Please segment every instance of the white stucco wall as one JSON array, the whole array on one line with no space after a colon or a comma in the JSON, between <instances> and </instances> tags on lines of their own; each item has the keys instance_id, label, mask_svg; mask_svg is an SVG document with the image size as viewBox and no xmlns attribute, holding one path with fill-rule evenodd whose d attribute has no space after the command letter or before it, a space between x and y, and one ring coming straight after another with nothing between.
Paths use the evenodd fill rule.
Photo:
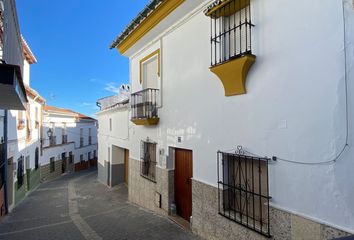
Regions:
<instances>
[{"instance_id":1,"label":"white stucco wall","mask_svg":"<svg viewBox=\"0 0 354 240\"><path fill-rule=\"evenodd\" d=\"M112 158L109 159L108 152L109 147L112 157L112 152L113 146L118 146L121 148L130 149L130 141L129 130L132 126L129 119L129 113L127 107L120 107L110 110L108 110L97 113L97 117L99 125L98 134L98 161L103 167L105 161L110 161ZM112 130L110 130L109 122L112 118Z\"/></svg>"},{"instance_id":2,"label":"white stucco wall","mask_svg":"<svg viewBox=\"0 0 354 240\"><path fill-rule=\"evenodd\" d=\"M162 106L159 110L160 123L154 127L130 126L130 157L140 159L140 141L148 137L158 143L158 149L163 148L167 154L169 145L193 150L194 179L216 186L216 150L235 149L237 145L241 145L247 150L262 156L276 156L283 159L304 163L298 164L280 161L270 164L270 192L272 205L354 233L354 191L352 186L354 175L350 172L354 167L352 142L354 117L352 107L354 102L353 69L354 56L353 48L354 34L348 30L354 27L354 12L351 0L345 0L347 35L345 40L342 1L322 0L288 2L284 4L278 0L267 1L256 0L252 2L252 16L255 27L252 33L253 53L258 57L247 78L247 94L225 98L223 87L219 79L209 71L210 61L210 20L203 13L201 7L188 19L168 32L152 40L145 37L129 51L132 93L140 89L139 74L139 60L158 48L161 48L161 66ZM347 123L346 118L346 96L345 79L348 83L348 94L349 145L337 161L331 164L308 165L309 163L329 161L336 158L346 144ZM182 137L182 142L177 144L177 137ZM194 0L189 0L184 4L188 4Z\"/></svg>"},{"instance_id":3,"label":"white stucco wall","mask_svg":"<svg viewBox=\"0 0 354 240\"><path fill-rule=\"evenodd\" d=\"M26 138L27 126L27 120L26 111L22 111L22 118L25 122L25 127L22 129L18 129L18 121L19 111L15 110L10 110L8 113L8 149L7 147L8 155L8 159L12 158L15 163L22 155L25 159L28 155L30 158L30 162L29 166L31 170L35 168L35 150L36 148L40 149L40 132L41 130L39 125L37 129L35 126L35 119L36 107L38 110L38 121L41 122L41 113L42 105L29 96L28 98L28 102L30 109L30 121L31 137L28 141Z\"/></svg>"}]
</instances>

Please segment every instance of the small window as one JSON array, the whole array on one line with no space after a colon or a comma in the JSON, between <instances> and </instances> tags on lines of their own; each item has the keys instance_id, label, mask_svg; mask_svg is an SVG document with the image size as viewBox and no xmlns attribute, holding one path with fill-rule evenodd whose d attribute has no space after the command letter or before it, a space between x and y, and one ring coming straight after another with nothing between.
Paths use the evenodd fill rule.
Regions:
<instances>
[{"instance_id":1,"label":"small window","mask_svg":"<svg viewBox=\"0 0 354 240\"><path fill-rule=\"evenodd\" d=\"M84 161L84 157L82 153L80 156L80 162L83 162Z\"/></svg>"},{"instance_id":2,"label":"small window","mask_svg":"<svg viewBox=\"0 0 354 240\"><path fill-rule=\"evenodd\" d=\"M211 19L210 27L211 33L211 66L214 66L242 56L246 54L252 54L251 30L254 25L252 24L251 17L250 0L229 0L226 4L220 3L216 7L213 3L205 12Z\"/></svg>"},{"instance_id":3,"label":"small window","mask_svg":"<svg viewBox=\"0 0 354 240\"><path fill-rule=\"evenodd\" d=\"M218 152L218 179L218 184L219 194L218 199L219 214L248 228L268 237L270 237L269 197L268 180L268 159L255 157L244 155L242 149L239 149L237 153L232 153Z\"/></svg>"},{"instance_id":4,"label":"small window","mask_svg":"<svg viewBox=\"0 0 354 240\"><path fill-rule=\"evenodd\" d=\"M56 158L52 157L50 159L50 173L54 172L55 170L55 159Z\"/></svg>"},{"instance_id":5,"label":"small window","mask_svg":"<svg viewBox=\"0 0 354 240\"><path fill-rule=\"evenodd\" d=\"M24 176L24 157L22 156L18 159L17 164L17 189L21 188L23 184Z\"/></svg>"},{"instance_id":6,"label":"small window","mask_svg":"<svg viewBox=\"0 0 354 240\"><path fill-rule=\"evenodd\" d=\"M112 119L110 117L109 122L109 128L111 132L112 130Z\"/></svg>"},{"instance_id":7,"label":"small window","mask_svg":"<svg viewBox=\"0 0 354 240\"><path fill-rule=\"evenodd\" d=\"M96 158L97 157L97 153L95 149L93 152L93 157Z\"/></svg>"},{"instance_id":8,"label":"small window","mask_svg":"<svg viewBox=\"0 0 354 240\"><path fill-rule=\"evenodd\" d=\"M156 143L151 142L148 140L146 141L141 141L141 176L142 176L154 182L155 182L156 178Z\"/></svg>"},{"instance_id":9,"label":"small window","mask_svg":"<svg viewBox=\"0 0 354 240\"><path fill-rule=\"evenodd\" d=\"M91 160L91 152L88 152L88 160Z\"/></svg>"}]
</instances>

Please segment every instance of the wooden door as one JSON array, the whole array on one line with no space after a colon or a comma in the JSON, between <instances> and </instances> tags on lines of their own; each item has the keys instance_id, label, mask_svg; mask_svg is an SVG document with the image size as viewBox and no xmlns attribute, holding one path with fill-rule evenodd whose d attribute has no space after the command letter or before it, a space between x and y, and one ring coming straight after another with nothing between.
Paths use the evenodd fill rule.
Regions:
<instances>
[{"instance_id":1,"label":"wooden door","mask_svg":"<svg viewBox=\"0 0 354 240\"><path fill-rule=\"evenodd\" d=\"M128 186L129 180L129 150L125 149L124 156L124 181Z\"/></svg>"},{"instance_id":2,"label":"wooden door","mask_svg":"<svg viewBox=\"0 0 354 240\"><path fill-rule=\"evenodd\" d=\"M186 220L190 222L190 217L192 214L192 186L191 179L193 176L192 153L192 151L188 150L179 149L175 149L175 186L174 184L175 192L175 199L177 210L177 214Z\"/></svg>"}]
</instances>

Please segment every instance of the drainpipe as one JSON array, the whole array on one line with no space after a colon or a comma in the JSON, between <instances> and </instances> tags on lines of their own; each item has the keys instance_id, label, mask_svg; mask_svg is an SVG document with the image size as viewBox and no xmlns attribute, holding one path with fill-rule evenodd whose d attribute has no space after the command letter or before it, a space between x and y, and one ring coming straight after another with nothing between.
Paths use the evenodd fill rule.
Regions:
<instances>
[{"instance_id":1,"label":"drainpipe","mask_svg":"<svg viewBox=\"0 0 354 240\"><path fill-rule=\"evenodd\" d=\"M8 138L8 110L4 110L4 165L3 169L4 183L4 191L5 207L5 211L6 215L8 213L8 209L7 186L7 175L8 175L7 171L8 165L7 154L7 150L8 144L7 146Z\"/></svg>"}]
</instances>

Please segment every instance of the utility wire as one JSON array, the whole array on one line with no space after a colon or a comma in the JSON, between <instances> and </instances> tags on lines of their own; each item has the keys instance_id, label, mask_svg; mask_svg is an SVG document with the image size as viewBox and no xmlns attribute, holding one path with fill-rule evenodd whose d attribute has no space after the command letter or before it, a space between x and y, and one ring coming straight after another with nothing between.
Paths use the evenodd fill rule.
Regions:
<instances>
[{"instance_id":1,"label":"utility wire","mask_svg":"<svg viewBox=\"0 0 354 240\"><path fill-rule=\"evenodd\" d=\"M320 165L333 164L337 162L340 158L346 149L349 145L348 143L349 139L349 121L348 92L348 88L347 67L347 60L346 39L346 31L347 31L345 19L345 11L344 2L342 1L343 20L344 34L344 64L345 74L344 78L345 82L345 96L346 128L346 132L345 143L338 155L331 160L319 162L306 162L290 160L278 157L273 156L273 160L277 161L281 161L294 164L307 165ZM243 150L244 152L257 157L263 157L258 154L253 153L244 149ZM237 149L232 149L230 150L226 150L225 152L237 151Z\"/></svg>"}]
</instances>

